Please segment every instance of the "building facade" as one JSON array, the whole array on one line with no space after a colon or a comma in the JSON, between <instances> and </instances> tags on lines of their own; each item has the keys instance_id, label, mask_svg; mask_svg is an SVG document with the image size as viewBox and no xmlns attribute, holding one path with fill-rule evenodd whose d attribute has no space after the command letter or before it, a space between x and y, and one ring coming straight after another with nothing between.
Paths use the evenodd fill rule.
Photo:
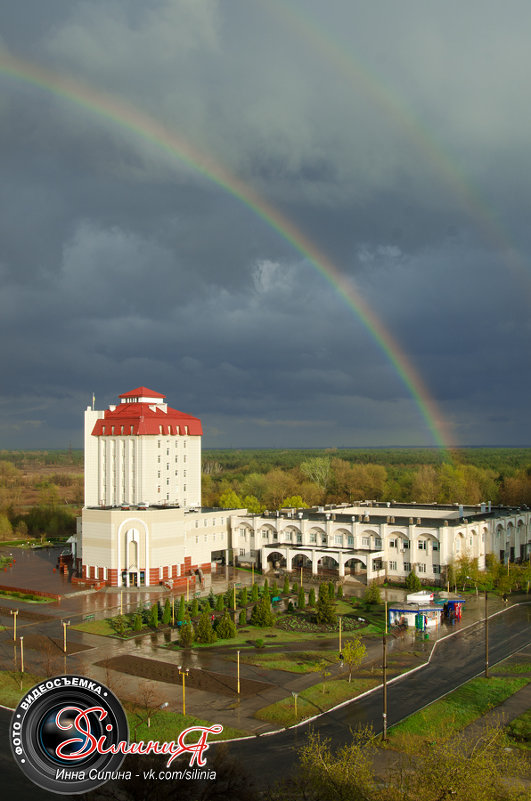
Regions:
<instances>
[{"instance_id":1,"label":"building facade","mask_svg":"<svg viewBox=\"0 0 531 801\"><path fill-rule=\"evenodd\" d=\"M82 581L117 586L151 586L162 583L182 587L221 562L254 564L264 571L281 567L289 571L303 568L315 575L325 573L343 578L351 573L364 581L405 578L412 568L429 583L444 582L448 566L466 555L483 569L487 553L493 553L502 563L531 559L531 510L524 508L491 507L487 502L476 506L399 504L364 501L352 504L249 515L245 509L208 509L201 507L201 420L167 406L164 395L141 386L120 396L120 403L100 412L89 407L85 413L85 502L73 548Z\"/></svg>"}]
</instances>

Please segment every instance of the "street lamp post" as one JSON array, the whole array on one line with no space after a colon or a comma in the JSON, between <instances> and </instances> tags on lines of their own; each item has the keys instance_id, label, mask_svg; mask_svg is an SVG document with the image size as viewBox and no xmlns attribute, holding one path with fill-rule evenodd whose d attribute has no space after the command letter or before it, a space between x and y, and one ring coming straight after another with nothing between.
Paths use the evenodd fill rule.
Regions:
<instances>
[{"instance_id":1,"label":"street lamp post","mask_svg":"<svg viewBox=\"0 0 531 801\"><path fill-rule=\"evenodd\" d=\"M294 706L295 718L297 721L297 701L298 693L293 691L292 690L292 695L294 699Z\"/></svg>"},{"instance_id":2,"label":"street lamp post","mask_svg":"<svg viewBox=\"0 0 531 801\"><path fill-rule=\"evenodd\" d=\"M70 621L62 621L63 629L63 650L66 655L67 652L67 626L71 625L70 624Z\"/></svg>"},{"instance_id":3,"label":"street lamp post","mask_svg":"<svg viewBox=\"0 0 531 801\"><path fill-rule=\"evenodd\" d=\"M489 678L489 658L488 635L488 593L485 589L485 670L484 672L485 678Z\"/></svg>"},{"instance_id":4,"label":"street lamp post","mask_svg":"<svg viewBox=\"0 0 531 801\"><path fill-rule=\"evenodd\" d=\"M23 636L21 636L20 639L20 644L21 664L21 673L24 673L24 659L23 640Z\"/></svg>"},{"instance_id":5,"label":"street lamp post","mask_svg":"<svg viewBox=\"0 0 531 801\"><path fill-rule=\"evenodd\" d=\"M239 696L240 692L240 652L238 649L237 654L237 693Z\"/></svg>"},{"instance_id":6,"label":"street lamp post","mask_svg":"<svg viewBox=\"0 0 531 801\"><path fill-rule=\"evenodd\" d=\"M343 617L339 616L339 651L340 655L342 651L342 618Z\"/></svg>"},{"instance_id":7,"label":"street lamp post","mask_svg":"<svg viewBox=\"0 0 531 801\"><path fill-rule=\"evenodd\" d=\"M382 740L387 741L387 650L386 637L384 633L383 638L383 666L382 664L383 672L383 711L382 715L383 721Z\"/></svg>"},{"instance_id":8,"label":"street lamp post","mask_svg":"<svg viewBox=\"0 0 531 801\"><path fill-rule=\"evenodd\" d=\"M181 671L182 665L178 665L179 673L182 677L183 699L183 716L186 715L185 694L185 680L189 675L189 669L187 668Z\"/></svg>"},{"instance_id":9,"label":"street lamp post","mask_svg":"<svg viewBox=\"0 0 531 801\"><path fill-rule=\"evenodd\" d=\"M19 612L18 608L15 610L10 610L10 614L13 615L14 624L13 635L13 640L16 641L16 634L17 616Z\"/></svg>"}]
</instances>

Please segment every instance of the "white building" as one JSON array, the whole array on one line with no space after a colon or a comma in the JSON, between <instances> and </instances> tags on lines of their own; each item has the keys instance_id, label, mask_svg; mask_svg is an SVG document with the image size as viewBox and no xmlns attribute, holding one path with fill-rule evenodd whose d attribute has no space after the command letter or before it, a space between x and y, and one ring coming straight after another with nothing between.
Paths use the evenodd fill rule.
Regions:
<instances>
[{"instance_id":1,"label":"white building","mask_svg":"<svg viewBox=\"0 0 531 801\"><path fill-rule=\"evenodd\" d=\"M289 571L304 567L316 575L327 571L341 578L352 572L366 581L405 577L413 567L421 578L433 583L443 580L448 564L466 555L484 567L486 553L493 553L503 562L531 558L531 512L526 509L491 508L490 503L474 506L397 504L365 501L349 505L248 515L245 510L206 509L201 507L201 420L168 407L162 394L140 387L120 396L120 403L104 411L85 410L85 502L75 543L76 561L83 580L117 586L151 586L163 582L182 587L197 573L210 571L214 560L253 562L264 570L281 566Z\"/></svg>"},{"instance_id":2,"label":"white building","mask_svg":"<svg viewBox=\"0 0 531 801\"><path fill-rule=\"evenodd\" d=\"M229 536L229 511L201 509L201 420L171 408L165 402L165 396L143 387L120 395L120 403L102 412L88 408L85 413L85 504L79 521L75 555L83 580L103 582L111 586L151 586L164 582L182 586L199 572L210 572L213 558L221 555L228 560Z\"/></svg>"},{"instance_id":3,"label":"white building","mask_svg":"<svg viewBox=\"0 0 531 801\"><path fill-rule=\"evenodd\" d=\"M524 509L492 508L489 503L476 506L399 504L364 501L354 505L308 509L291 509L264 515L240 515L231 517L231 544L242 561L255 561L264 570L277 566L291 571L303 567L316 574L324 569L343 577L348 574L363 574L366 581L403 578L414 568L420 578L435 583L443 581L448 564L464 556L477 560L480 569L485 568L485 554L492 553L504 563L531 558L531 511Z\"/></svg>"}]
</instances>

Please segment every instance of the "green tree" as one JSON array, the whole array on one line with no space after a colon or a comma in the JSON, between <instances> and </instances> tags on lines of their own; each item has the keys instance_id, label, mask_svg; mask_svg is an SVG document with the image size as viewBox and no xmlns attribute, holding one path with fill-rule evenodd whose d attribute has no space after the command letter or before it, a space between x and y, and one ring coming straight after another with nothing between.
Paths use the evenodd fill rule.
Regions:
<instances>
[{"instance_id":1,"label":"green tree","mask_svg":"<svg viewBox=\"0 0 531 801\"><path fill-rule=\"evenodd\" d=\"M0 513L0 540L8 540L12 538L13 529L10 521L6 514Z\"/></svg>"},{"instance_id":2,"label":"green tree","mask_svg":"<svg viewBox=\"0 0 531 801\"><path fill-rule=\"evenodd\" d=\"M305 592L303 587L301 585L301 587L298 594L298 598L297 605L299 609L304 609L305 607Z\"/></svg>"},{"instance_id":3,"label":"green tree","mask_svg":"<svg viewBox=\"0 0 531 801\"><path fill-rule=\"evenodd\" d=\"M339 583L336 594L337 599L341 600L343 597L343 586L340 584Z\"/></svg>"},{"instance_id":4,"label":"green tree","mask_svg":"<svg viewBox=\"0 0 531 801\"><path fill-rule=\"evenodd\" d=\"M286 574L284 578L283 590L283 594L289 594L290 590L289 581L289 576Z\"/></svg>"},{"instance_id":5,"label":"green tree","mask_svg":"<svg viewBox=\"0 0 531 801\"><path fill-rule=\"evenodd\" d=\"M265 510L265 506L253 495L246 495L243 499L241 503L241 507L247 508L248 514L261 514Z\"/></svg>"},{"instance_id":6,"label":"green tree","mask_svg":"<svg viewBox=\"0 0 531 801\"><path fill-rule=\"evenodd\" d=\"M276 579L272 582L270 593L272 597L276 597L279 593L278 583L277 583Z\"/></svg>"},{"instance_id":7,"label":"green tree","mask_svg":"<svg viewBox=\"0 0 531 801\"><path fill-rule=\"evenodd\" d=\"M225 607L225 599L223 595L224 594L217 595L215 609L219 612L223 611Z\"/></svg>"},{"instance_id":8,"label":"green tree","mask_svg":"<svg viewBox=\"0 0 531 801\"><path fill-rule=\"evenodd\" d=\"M222 617L218 619L216 627L216 633L219 639L230 639L235 637L237 632L236 626L229 616L228 610L225 611Z\"/></svg>"},{"instance_id":9,"label":"green tree","mask_svg":"<svg viewBox=\"0 0 531 801\"><path fill-rule=\"evenodd\" d=\"M133 630L137 632L141 631L143 626L142 617L140 613L136 613L134 616L133 625Z\"/></svg>"},{"instance_id":10,"label":"green tree","mask_svg":"<svg viewBox=\"0 0 531 801\"><path fill-rule=\"evenodd\" d=\"M375 582L371 582L365 591L364 596L364 600L367 605L377 604L381 604L381 595L379 587Z\"/></svg>"},{"instance_id":11,"label":"green tree","mask_svg":"<svg viewBox=\"0 0 531 801\"><path fill-rule=\"evenodd\" d=\"M269 627L274 625L275 619L271 609L270 601L268 597L262 596L253 608L250 619L250 624L261 627Z\"/></svg>"},{"instance_id":12,"label":"green tree","mask_svg":"<svg viewBox=\"0 0 531 801\"><path fill-rule=\"evenodd\" d=\"M360 636L357 636L348 640L344 643L342 654L337 658L343 657L343 661L347 666L349 673L349 684L351 681L352 673L361 663L366 653L366 646L362 644Z\"/></svg>"},{"instance_id":13,"label":"green tree","mask_svg":"<svg viewBox=\"0 0 531 801\"><path fill-rule=\"evenodd\" d=\"M335 613L334 602L328 597L328 589L326 585L320 585L326 587L326 590L321 593L315 606L315 619L318 624L324 624L333 625L338 621Z\"/></svg>"},{"instance_id":14,"label":"green tree","mask_svg":"<svg viewBox=\"0 0 531 801\"><path fill-rule=\"evenodd\" d=\"M328 591L329 597L332 601L335 597L335 585L333 581L329 581L328 584Z\"/></svg>"},{"instance_id":15,"label":"green tree","mask_svg":"<svg viewBox=\"0 0 531 801\"><path fill-rule=\"evenodd\" d=\"M246 609L242 609L239 614L239 625L244 627L247 623L247 614Z\"/></svg>"},{"instance_id":16,"label":"green tree","mask_svg":"<svg viewBox=\"0 0 531 801\"><path fill-rule=\"evenodd\" d=\"M149 625L153 628L158 628L159 622L159 607L157 602L151 607Z\"/></svg>"},{"instance_id":17,"label":"green tree","mask_svg":"<svg viewBox=\"0 0 531 801\"><path fill-rule=\"evenodd\" d=\"M188 648L193 644L195 637L195 632L194 628L191 623L187 623L180 627L179 640L179 644L183 647Z\"/></svg>"},{"instance_id":18,"label":"green tree","mask_svg":"<svg viewBox=\"0 0 531 801\"><path fill-rule=\"evenodd\" d=\"M311 587L309 592L308 605L311 607L315 607L316 599L315 592L315 588Z\"/></svg>"},{"instance_id":19,"label":"green tree","mask_svg":"<svg viewBox=\"0 0 531 801\"><path fill-rule=\"evenodd\" d=\"M330 478L330 458L326 457L313 457L301 463L299 467L302 474L318 486L323 490L327 488Z\"/></svg>"},{"instance_id":20,"label":"green tree","mask_svg":"<svg viewBox=\"0 0 531 801\"><path fill-rule=\"evenodd\" d=\"M252 585L251 594L251 601L253 602L257 602L259 598L259 587L256 583Z\"/></svg>"},{"instance_id":21,"label":"green tree","mask_svg":"<svg viewBox=\"0 0 531 801\"><path fill-rule=\"evenodd\" d=\"M218 504L220 508L229 509L242 508L242 502L238 495L232 490L227 490L220 495Z\"/></svg>"},{"instance_id":22,"label":"green tree","mask_svg":"<svg viewBox=\"0 0 531 801\"><path fill-rule=\"evenodd\" d=\"M406 588L412 592L420 591L422 585L420 580L416 574L413 568L408 575L405 582Z\"/></svg>"},{"instance_id":23,"label":"green tree","mask_svg":"<svg viewBox=\"0 0 531 801\"><path fill-rule=\"evenodd\" d=\"M198 599L194 598L192 602L191 609L191 616L194 618L198 616L199 612L199 606Z\"/></svg>"},{"instance_id":24,"label":"green tree","mask_svg":"<svg viewBox=\"0 0 531 801\"><path fill-rule=\"evenodd\" d=\"M171 619L171 607L169 599L166 599L163 612L162 618L162 622L164 625L168 625Z\"/></svg>"},{"instance_id":25,"label":"green tree","mask_svg":"<svg viewBox=\"0 0 531 801\"><path fill-rule=\"evenodd\" d=\"M294 495L286 497L281 504L282 508L308 508L308 504L304 502L300 495Z\"/></svg>"},{"instance_id":26,"label":"green tree","mask_svg":"<svg viewBox=\"0 0 531 801\"><path fill-rule=\"evenodd\" d=\"M186 608L185 597L181 596L177 614L177 621L184 621L186 612Z\"/></svg>"},{"instance_id":27,"label":"green tree","mask_svg":"<svg viewBox=\"0 0 531 801\"><path fill-rule=\"evenodd\" d=\"M211 619L207 612L203 612L199 618L196 627L196 639L202 643L212 643L216 641L217 637L211 623Z\"/></svg>"},{"instance_id":28,"label":"green tree","mask_svg":"<svg viewBox=\"0 0 531 801\"><path fill-rule=\"evenodd\" d=\"M247 587L244 586L240 591L239 598L240 607L241 606L246 606L248 602L248 592Z\"/></svg>"}]
</instances>

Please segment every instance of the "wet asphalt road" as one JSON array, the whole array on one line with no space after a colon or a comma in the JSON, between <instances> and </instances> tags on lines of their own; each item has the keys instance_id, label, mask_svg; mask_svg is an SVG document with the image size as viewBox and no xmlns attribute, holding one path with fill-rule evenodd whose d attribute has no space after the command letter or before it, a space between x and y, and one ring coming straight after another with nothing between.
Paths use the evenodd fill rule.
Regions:
<instances>
[{"instance_id":1,"label":"wet asphalt road","mask_svg":"<svg viewBox=\"0 0 531 801\"><path fill-rule=\"evenodd\" d=\"M436 647L430 664L414 673L388 685L388 726L392 725L484 671L485 659L484 624L478 624L439 642ZM247 768L260 786L288 773L296 761L296 750L302 743L309 728L308 724L276 735L256 738L231 745L231 751ZM331 739L337 747L349 740L351 730L369 723L377 733L382 731L383 690L377 690L361 699L320 717L313 725L323 737ZM531 605L527 604L512 608L489 619L489 663L493 665L531 642Z\"/></svg>"},{"instance_id":2,"label":"wet asphalt road","mask_svg":"<svg viewBox=\"0 0 531 801\"><path fill-rule=\"evenodd\" d=\"M484 624L478 624L437 643L430 665L388 686L388 725L390 726L484 671ZM230 745L230 750L262 786L287 773L296 761L296 748L301 745L309 727L305 725L277 735L258 737ZM348 740L352 728L370 723L376 732L382 729L382 691L378 690L358 701L326 714L313 724L323 736L331 738L335 746ZM492 665L531 643L531 604L526 604L511 608L489 620L489 661ZM0 708L0 735L3 746L0 752L0 769L5 797L19 801L50 801L59 797L41 790L25 779L12 759L8 742L8 727L11 713Z\"/></svg>"}]
</instances>

